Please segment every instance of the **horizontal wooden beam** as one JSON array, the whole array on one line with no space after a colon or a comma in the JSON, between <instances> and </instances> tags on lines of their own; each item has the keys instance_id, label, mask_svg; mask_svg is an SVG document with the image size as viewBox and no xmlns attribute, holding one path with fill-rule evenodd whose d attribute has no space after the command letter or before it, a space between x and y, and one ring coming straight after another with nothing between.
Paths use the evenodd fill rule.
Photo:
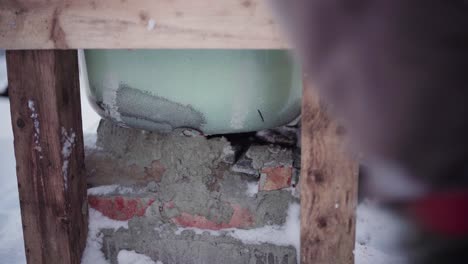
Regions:
<instances>
[{"instance_id":1,"label":"horizontal wooden beam","mask_svg":"<svg viewBox=\"0 0 468 264\"><path fill-rule=\"evenodd\" d=\"M0 49L65 49L98 48L106 49L187 48L264 49L278 49L287 48L268 7L267 0L195 0L191 1L179 0L64 0L3 0L0 6Z\"/></svg>"}]
</instances>

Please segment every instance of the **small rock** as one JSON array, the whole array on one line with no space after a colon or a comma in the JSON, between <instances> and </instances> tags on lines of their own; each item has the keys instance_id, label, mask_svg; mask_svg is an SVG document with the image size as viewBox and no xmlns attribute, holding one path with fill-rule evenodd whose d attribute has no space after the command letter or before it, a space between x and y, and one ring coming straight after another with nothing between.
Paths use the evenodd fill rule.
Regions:
<instances>
[{"instance_id":1,"label":"small rock","mask_svg":"<svg viewBox=\"0 0 468 264\"><path fill-rule=\"evenodd\" d=\"M258 177L259 173L259 171L254 168L253 167L253 161L245 156L240 159L231 167L231 171L235 172L242 173L255 176L256 177Z\"/></svg>"}]
</instances>

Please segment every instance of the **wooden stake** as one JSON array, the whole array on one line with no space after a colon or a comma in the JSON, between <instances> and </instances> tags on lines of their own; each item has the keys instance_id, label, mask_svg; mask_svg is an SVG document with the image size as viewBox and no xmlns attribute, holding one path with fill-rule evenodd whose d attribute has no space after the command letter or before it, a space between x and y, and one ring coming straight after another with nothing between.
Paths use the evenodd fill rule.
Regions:
<instances>
[{"instance_id":1,"label":"wooden stake","mask_svg":"<svg viewBox=\"0 0 468 264\"><path fill-rule=\"evenodd\" d=\"M60 263L65 264L79 264L86 240L87 232L86 181L84 175L84 157L79 85L77 51L31 50L33 51L7 51L8 76L17 173L27 263L42 264Z\"/></svg>"},{"instance_id":2,"label":"wooden stake","mask_svg":"<svg viewBox=\"0 0 468 264\"><path fill-rule=\"evenodd\" d=\"M334 121L330 119L318 97L308 85L308 81L304 78L303 102L302 111L302 150L301 195L301 264L351 264L355 262L353 254L355 237L355 211L357 203L358 165L343 149L343 137L345 130Z\"/></svg>"}]
</instances>

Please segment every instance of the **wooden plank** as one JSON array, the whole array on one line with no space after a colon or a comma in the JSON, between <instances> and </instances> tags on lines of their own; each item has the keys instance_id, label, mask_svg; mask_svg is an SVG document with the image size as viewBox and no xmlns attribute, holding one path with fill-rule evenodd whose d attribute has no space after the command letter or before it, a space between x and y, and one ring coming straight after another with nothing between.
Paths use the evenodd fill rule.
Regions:
<instances>
[{"instance_id":1,"label":"wooden plank","mask_svg":"<svg viewBox=\"0 0 468 264\"><path fill-rule=\"evenodd\" d=\"M308 81L304 78L304 84L302 114L302 132L301 211L301 263L306 264L312 263L317 264L354 264L354 258L353 253L355 237L355 211L357 203L358 169L358 163L344 151L343 142L344 129L335 121L331 120L319 98L308 85Z\"/></svg>"},{"instance_id":2,"label":"wooden plank","mask_svg":"<svg viewBox=\"0 0 468 264\"><path fill-rule=\"evenodd\" d=\"M266 0L199 0L189 1L175 0L171 1L163 0L92 0L88 1L78 0L35 0L3 0L0 6L0 49L36 49L99 48L105 49L114 48L166 48L170 49L181 48L272 49L286 48L286 44L280 34L269 10Z\"/></svg>"},{"instance_id":3,"label":"wooden plank","mask_svg":"<svg viewBox=\"0 0 468 264\"><path fill-rule=\"evenodd\" d=\"M7 62L10 99L18 182L27 263L42 264L59 263L79 264L86 240L87 226L86 180L84 176L84 156L78 73L77 50L61 51L7 51Z\"/></svg>"}]
</instances>

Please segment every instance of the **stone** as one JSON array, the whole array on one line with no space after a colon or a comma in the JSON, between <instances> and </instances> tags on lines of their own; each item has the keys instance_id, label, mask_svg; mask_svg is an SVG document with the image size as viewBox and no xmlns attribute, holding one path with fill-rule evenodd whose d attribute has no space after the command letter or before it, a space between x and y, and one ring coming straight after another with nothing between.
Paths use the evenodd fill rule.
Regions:
<instances>
[{"instance_id":1,"label":"stone","mask_svg":"<svg viewBox=\"0 0 468 264\"><path fill-rule=\"evenodd\" d=\"M231 167L231 171L235 172L242 173L254 176L256 178L258 178L259 174L259 170L254 168L253 165L253 161L245 156L243 156Z\"/></svg>"}]
</instances>

